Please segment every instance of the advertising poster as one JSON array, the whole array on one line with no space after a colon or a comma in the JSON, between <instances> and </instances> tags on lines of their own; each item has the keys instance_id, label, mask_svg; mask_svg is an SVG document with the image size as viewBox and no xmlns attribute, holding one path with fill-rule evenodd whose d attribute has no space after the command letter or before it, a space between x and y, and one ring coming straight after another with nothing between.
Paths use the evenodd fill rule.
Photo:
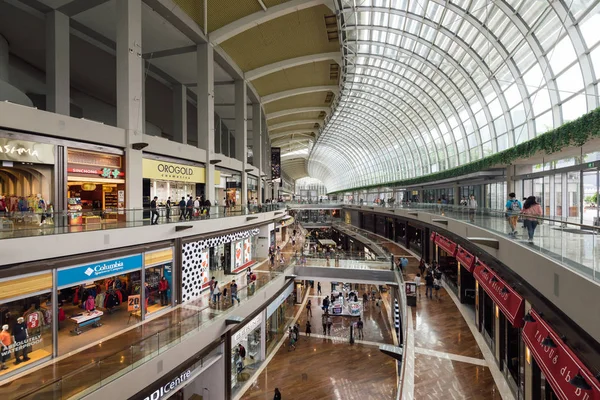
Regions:
<instances>
[{"instance_id":1,"label":"advertising poster","mask_svg":"<svg viewBox=\"0 0 600 400\"><path fill-rule=\"evenodd\" d=\"M252 251L251 245L252 246L251 242L251 238L246 238L243 243L244 243L244 264L249 262L251 261L252 253L251 255Z\"/></svg>"},{"instance_id":2,"label":"advertising poster","mask_svg":"<svg viewBox=\"0 0 600 400\"><path fill-rule=\"evenodd\" d=\"M233 256L234 260L234 264L235 268L239 268L243 263L243 254L242 241L239 241L235 243L235 248Z\"/></svg>"},{"instance_id":3,"label":"advertising poster","mask_svg":"<svg viewBox=\"0 0 600 400\"><path fill-rule=\"evenodd\" d=\"M279 147L271 147L271 179L274 181L281 178L281 148Z\"/></svg>"}]
</instances>

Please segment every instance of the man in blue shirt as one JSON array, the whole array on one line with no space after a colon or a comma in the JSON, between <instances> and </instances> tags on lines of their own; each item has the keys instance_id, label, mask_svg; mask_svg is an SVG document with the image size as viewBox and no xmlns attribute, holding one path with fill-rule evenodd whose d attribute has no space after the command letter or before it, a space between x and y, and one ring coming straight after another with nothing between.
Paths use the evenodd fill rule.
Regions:
<instances>
[{"instance_id":1,"label":"man in blue shirt","mask_svg":"<svg viewBox=\"0 0 600 400\"><path fill-rule=\"evenodd\" d=\"M516 193L509 193L509 198L505 206L506 210L506 214L509 224L511 231L508 236L515 237L517 233L516 229L518 220L518 219L522 209L522 205L520 201L516 197Z\"/></svg>"}]
</instances>

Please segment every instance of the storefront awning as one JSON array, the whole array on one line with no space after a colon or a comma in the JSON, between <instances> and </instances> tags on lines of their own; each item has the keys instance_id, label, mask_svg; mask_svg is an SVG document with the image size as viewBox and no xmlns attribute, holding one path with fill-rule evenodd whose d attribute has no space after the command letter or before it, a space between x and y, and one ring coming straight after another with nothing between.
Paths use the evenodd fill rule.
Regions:
<instances>
[{"instance_id":1,"label":"storefront awning","mask_svg":"<svg viewBox=\"0 0 600 400\"><path fill-rule=\"evenodd\" d=\"M445 237L441 235L437 234L435 240L435 244L436 244L442 249L447 252L450 256L455 256L456 251L457 247L456 243L453 242Z\"/></svg>"},{"instance_id":2,"label":"storefront awning","mask_svg":"<svg viewBox=\"0 0 600 400\"><path fill-rule=\"evenodd\" d=\"M475 257L470 253L463 248L459 247L456 253L456 257L457 261L459 261L462 266L470 272L472 272L472 268L475 262Z\"/></svg>"},{"instance_id":3,"label":"storefront awning","mask_svg":"<svg viewBox=\"0 0 600 400\"><path fill-rule=\"evenodd\" d=\"M522 337L550 385L559 399L564 400L577 399L600 400L600 383L550 326L531 308L529 317L522 331Z\"/></svg>"},{"instance_id":4,"label":"storefront awning","mask_svg":"<svg viewBox=\"0 0 600 400\"><path fill-rule=\"evenodd\" d=\"M477 260L473 271L474 277L493 300L495 304L499 307L513 326L520 327L523 325L524 305L524 301L522 297L504 281L490 268L479 260Z\"/></svg>"}]
</instances>

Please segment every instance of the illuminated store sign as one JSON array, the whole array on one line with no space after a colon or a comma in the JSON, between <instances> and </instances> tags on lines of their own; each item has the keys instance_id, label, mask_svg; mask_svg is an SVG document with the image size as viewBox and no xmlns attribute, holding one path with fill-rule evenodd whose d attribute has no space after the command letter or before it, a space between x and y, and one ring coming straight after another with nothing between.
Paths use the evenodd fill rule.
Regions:
<instances>
[{"instance_id":1,"label":"illuminated store sign","mask_svg":"<svg viewBox=\"0 0 600 400\"><path fill-rule=\"evenodd\" d=\"M54 146L49 144L44 144L20 140L5 138L0 138L0 160L10 161L27 162L41 164L55 164L54 150Z\"/></svg>"},{"instance_id":2,"label":"illuminated store sign","mask_svg":"<svg viewBox=\"0 0 600 400\"><path fill-rule=\"evenodd\" d=\"M181 385L189 379L191 375L191 370L189 369L156 390L143 400L159 400L168 395L172 391L176 390Z\"/></svg>"}]
</instances>

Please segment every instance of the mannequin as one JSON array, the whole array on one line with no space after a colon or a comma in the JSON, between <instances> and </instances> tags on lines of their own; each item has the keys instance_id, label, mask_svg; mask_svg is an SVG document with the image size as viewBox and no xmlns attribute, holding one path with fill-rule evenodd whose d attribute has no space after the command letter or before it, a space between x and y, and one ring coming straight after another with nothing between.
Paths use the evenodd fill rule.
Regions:
<instances>
[{"instance_id":1,"label":"mannequin","mask_svg":"<svg viewBox=\"0 0 600 400\"><path fill-rule=\"evenodd\" d=\"M5 370L9 368L4 364L9 357L10 353L11 337L8 331L9 327L8 325L3 325L0 334L0 370Z\"/></svg>"},{"instance_id":2,"label":"mannequin","mask_svg":"<svg viewBox=\"0 0 600 400\"><path fill-rule=\"evenodd\" d=\"M19 317L16 324L13 327L12 334L13 332L13 341L15 344L15 352L16 365L20 364L23 361L28 361L31 359L27 356L28 350L27 343L28 333L27 328L24 317ZM19 357L19 349L23 357L22 360Z\"/></svg>"}]
</instances>

